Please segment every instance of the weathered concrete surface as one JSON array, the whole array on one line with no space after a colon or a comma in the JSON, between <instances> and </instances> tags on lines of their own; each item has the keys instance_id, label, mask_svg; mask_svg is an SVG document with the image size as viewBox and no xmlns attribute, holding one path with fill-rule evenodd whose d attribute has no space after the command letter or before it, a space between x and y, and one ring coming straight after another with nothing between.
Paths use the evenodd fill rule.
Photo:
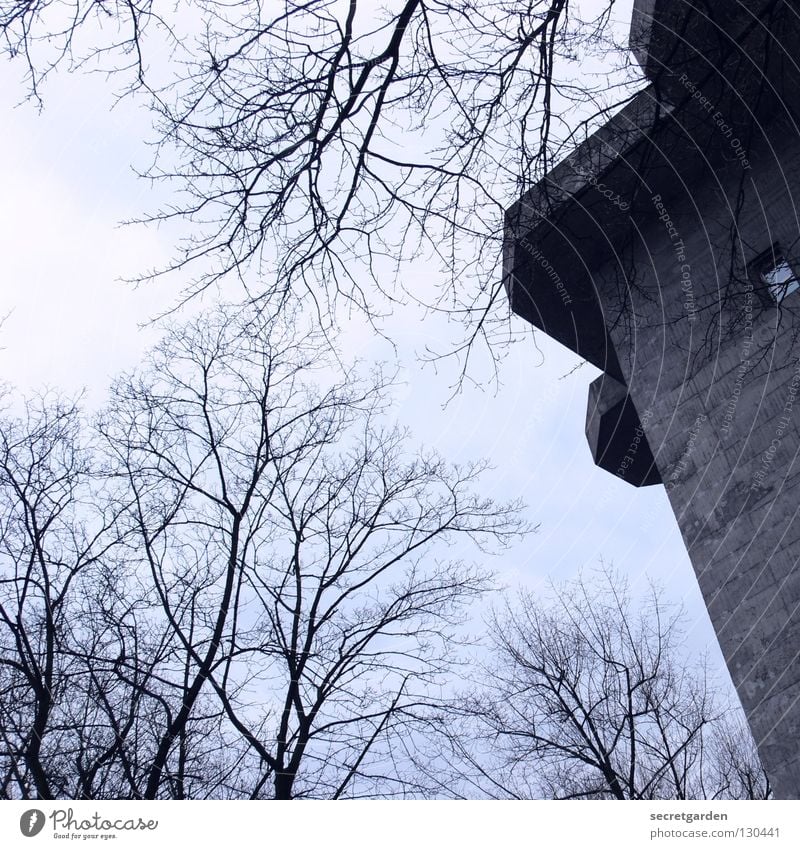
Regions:
<instances>
[{"instance_id":1,"label":"weathered concrete surface","mask_svg":"<svg viewBox=\"0 0 800 849\"><path fill-rule=\"evenodd\" d=\"M605 374L596 379L589 387L586 428L586 437L595 463L603 469L637 487L653 485L663 483L648 443L645 432L633 402L624 384Z\"/></svg>"}]
</instances>

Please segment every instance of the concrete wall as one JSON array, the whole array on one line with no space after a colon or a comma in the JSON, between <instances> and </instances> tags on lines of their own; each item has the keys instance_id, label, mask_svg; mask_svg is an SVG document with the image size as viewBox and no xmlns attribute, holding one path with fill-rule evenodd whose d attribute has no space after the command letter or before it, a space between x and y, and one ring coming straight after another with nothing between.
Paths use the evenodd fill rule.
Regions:
<instances>
[{"instance_id":1,"label":"concrete wall","mask_svg":"<svg viewBox=\"0 0 800 849\"><path fill-rule=\"evenodd\" d=\"M731 149L727 166L710 168L704 180L684 185L677 165L672 193L654 201L651 217L636 222L640 237L630 247L636 278L628 287L636 320L609 329L638 414L647 420L646 433L667 490L725 656L778 797L800 798L800 364L800 291L785 298L779 311L749 283L744 266L777 241L790 250L800 273L800 218L794 199L800 199L800 149L795 128L773 126L749 147L746 165ZM613 309L622 268L609 264L595 272L595 283ZM735 280L730 284L731 250L737 258Z\"/></svg>"}]
</instances>

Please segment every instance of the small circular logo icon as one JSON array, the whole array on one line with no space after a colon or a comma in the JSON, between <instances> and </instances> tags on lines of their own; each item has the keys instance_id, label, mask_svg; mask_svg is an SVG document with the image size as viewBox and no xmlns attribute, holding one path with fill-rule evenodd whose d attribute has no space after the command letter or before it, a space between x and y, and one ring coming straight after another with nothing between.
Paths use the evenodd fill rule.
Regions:
<instances>
[{"instance_id":1,"label":"small circular logo icon","mask_svg":"<svg viewBox=\"0 0 800 849\"><path fill-rule=\"evenodd\" d=\"M21 832L24 836L31 837L38 835L42 830L45 824L45 815L41 810L35 809L31 809L24 812L20 819L20 828Z\"/></svg>"}]
</instances>

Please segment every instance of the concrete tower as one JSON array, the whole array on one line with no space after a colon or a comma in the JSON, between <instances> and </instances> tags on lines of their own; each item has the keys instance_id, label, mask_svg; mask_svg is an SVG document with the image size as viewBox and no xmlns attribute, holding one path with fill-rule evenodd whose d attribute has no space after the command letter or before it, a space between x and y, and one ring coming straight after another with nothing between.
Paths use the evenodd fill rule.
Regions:
<instances>
[{"instance_id":1,"label":"concrete tower","mask_svg":"<svg viewBox=\"0 0 800 849\"><path fill-rule=\"evenodd\" d=\"M507 211L503 278L514 311L604 371L588 392L587 437L596 463L634 485L665 485L722 649L778 798L800 798L800 338L800 109L800 23L792 4L784 0L719 3L711 0L635 0L630 46L651 84Z\"/></svg>"}]
</instances>

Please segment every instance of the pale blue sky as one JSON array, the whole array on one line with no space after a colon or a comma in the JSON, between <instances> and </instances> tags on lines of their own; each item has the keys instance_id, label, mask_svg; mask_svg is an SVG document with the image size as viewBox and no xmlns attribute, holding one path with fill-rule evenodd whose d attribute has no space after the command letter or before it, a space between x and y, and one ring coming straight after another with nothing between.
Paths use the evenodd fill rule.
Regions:
<instances>
[{"instance_id":1,"label":"pale blue sky","mask_svg":"<svg viewBox=\"0 0 800 849\"><path fill-rule=\"evenodd\" d=\"M139 329L139 324L172 302L176 289L168 281L135 291L117 279L163 262L171 253L167 236L154 229L117 227L118 222L154 206L155 193L131 171L131 162L146 163L147 153L141 141L149 119L133 101L114 102L107 82L100 76L58 74L47 83L45 112L38 114L31 104L13 108L21 95L20 67L0 62L0 107L4 131L0 139L0 161L6 163L0 230L3 270L1 314L10 313L0 333L0 367L4 379L24 391L48 385L73 393L86 386L89 405L101 404L108 381L118 370L131 368L157 331ZM414 355L439 340L444 328L409 311L400 311L386 329L398 343L405 383L397 392L397 415L419 439L453 460L489 458L495 469L484 479L488 494L503 498L520 496L527 502L529 520L540 525L540 532L495 563L505 583L534 586L549 576L567 578L602 558L630 574L633 584L649 576L666 585L669 597L686 603L691 625L690 645L698 651L709 650L714 671L726 675L707 616L663 486L637 490L594 467L584 435L587 387L599 372L588 364L564 377L580 360L541 334L515 346L503 362L500 389L467 387L445 407L454 375L451 366L424 369ZM368 360L389 358L390 350L374 334L353 324L346 340L347 350ZM424 287L427 274L435 284L436 267L419 263L406 271ZM627 22L630 3L618 8L617 17Z\"/></svg>"}]
</instances>

